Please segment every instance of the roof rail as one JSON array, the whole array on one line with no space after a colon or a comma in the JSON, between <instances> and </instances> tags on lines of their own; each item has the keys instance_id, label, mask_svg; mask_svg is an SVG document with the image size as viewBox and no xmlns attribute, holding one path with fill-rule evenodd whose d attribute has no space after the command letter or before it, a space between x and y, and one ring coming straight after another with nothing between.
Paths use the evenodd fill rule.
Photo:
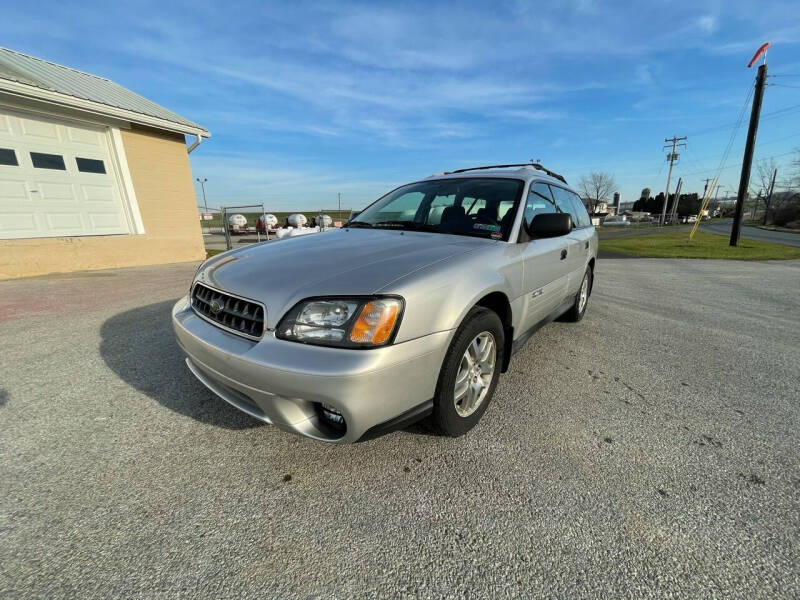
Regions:
<instances>
[{"instance_id":1,"label":"roof rail","mask_svg":"<svg viewBox=\"0 0 800 600\"><path fill-rule=\"evenodd\" d=\"M545 172L546 174L567 184L566 179L561 175L545 167L539 163L528 163L495 165L475 167L456 170L442 173L445 175L461 173L477 170L482 170L502 168L521 167L527 167L536 169Z\"/></svg>"}]
</instances>

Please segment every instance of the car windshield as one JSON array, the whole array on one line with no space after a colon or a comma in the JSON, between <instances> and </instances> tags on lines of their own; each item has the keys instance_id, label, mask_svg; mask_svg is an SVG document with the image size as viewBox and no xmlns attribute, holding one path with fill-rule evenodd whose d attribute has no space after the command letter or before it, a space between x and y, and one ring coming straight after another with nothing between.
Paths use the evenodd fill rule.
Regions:
<instances>
[{"instance_id":1,"label":"car windshield","mask_svg":"<svg viewBox=\"0 0 800 600\"><path fill-rule=\"evenodd\" d=\"M523 187L523 181L515 179L485 178L458 178L414 183L396 189L374 203L347 224L351 227L401 229L473 236L507 240L512 226L516 207Z\"/></svg>"}]
</instances>

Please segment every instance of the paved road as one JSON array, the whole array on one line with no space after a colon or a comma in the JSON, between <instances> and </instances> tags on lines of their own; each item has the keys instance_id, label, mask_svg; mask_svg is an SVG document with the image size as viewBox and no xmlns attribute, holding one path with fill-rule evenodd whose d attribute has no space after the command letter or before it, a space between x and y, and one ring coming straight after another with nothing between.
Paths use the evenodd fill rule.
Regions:
<instances>
[{"instance_id":1,"label":"paved road","mask_svg":"<svg viewBox=\"0 0 800 600\"><path fill-rule=\"evenodd\" d=\"M755 227L746 226L742 228L740 236L743 238L776 243L800 247L800 234L786 232L766 230ZM730 236L733 219L725 219L714 223L702 224L700 229L707 232Z\"/></svg>"},{"instance_id":2,"label":"paved road","mask_svg":"<svg viewBox=\"0 0 800 600\"><path fill-rule=\"evenodd\" d=\"M755 263L637 259L601 261L589 312L581 324L554 323L541 330L515 359L481 425L462 439L442 439L418 427L347 448L323 445L263 426L213 397L187 373L169 327L170 305L185 291L195 266L180 264L0 283L0 598L195 598L464 597L692 597L797 598L800 594L800 383L799 262Z\"/></svg>"}]
</instances>

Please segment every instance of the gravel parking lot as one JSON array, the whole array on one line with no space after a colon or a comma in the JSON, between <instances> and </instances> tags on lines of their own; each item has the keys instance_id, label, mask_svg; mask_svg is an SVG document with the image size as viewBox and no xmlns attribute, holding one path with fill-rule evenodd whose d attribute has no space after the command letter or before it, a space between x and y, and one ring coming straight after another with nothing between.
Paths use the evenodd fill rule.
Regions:
<instances>
[{"instance_id":1,"label":"gravel parking lot","mask_svg":"<svg viewBox=\"0 0 800 600\"><path fill-rule=\"evenodd\" d=\"M355 446L326 446L258 423L212 396L185 369L169 324L170 306L186 290L196 264L140 268L0 282L0 597L165 598L190 597L588 597L800 597L800 262L778 263L629 259L601 261L587 317L581 324L554 323L541 330L515 359L482 423L463 439L442 439L417 427Z\"/></svg>"}]
</instances>

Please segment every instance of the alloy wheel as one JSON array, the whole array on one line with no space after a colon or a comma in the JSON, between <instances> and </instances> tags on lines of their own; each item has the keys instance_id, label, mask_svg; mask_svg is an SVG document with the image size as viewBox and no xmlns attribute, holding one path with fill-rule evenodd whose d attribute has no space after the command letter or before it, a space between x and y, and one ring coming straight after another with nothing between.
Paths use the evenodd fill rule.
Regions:
<instances>
[{"instance_id":1,"label":"alloy wheel","mask_svg":"<svg viewBox=\"0 0 800 600\"><path fill-rule=\"evenodd\" d=\"M457 414L461 417L468 417L476 411L486 397L492 382L496 365L497 349L494 336L487 330L475 336L466 349L460 362L454 385L454 403Z\"/></svg>"}]
</instances>

